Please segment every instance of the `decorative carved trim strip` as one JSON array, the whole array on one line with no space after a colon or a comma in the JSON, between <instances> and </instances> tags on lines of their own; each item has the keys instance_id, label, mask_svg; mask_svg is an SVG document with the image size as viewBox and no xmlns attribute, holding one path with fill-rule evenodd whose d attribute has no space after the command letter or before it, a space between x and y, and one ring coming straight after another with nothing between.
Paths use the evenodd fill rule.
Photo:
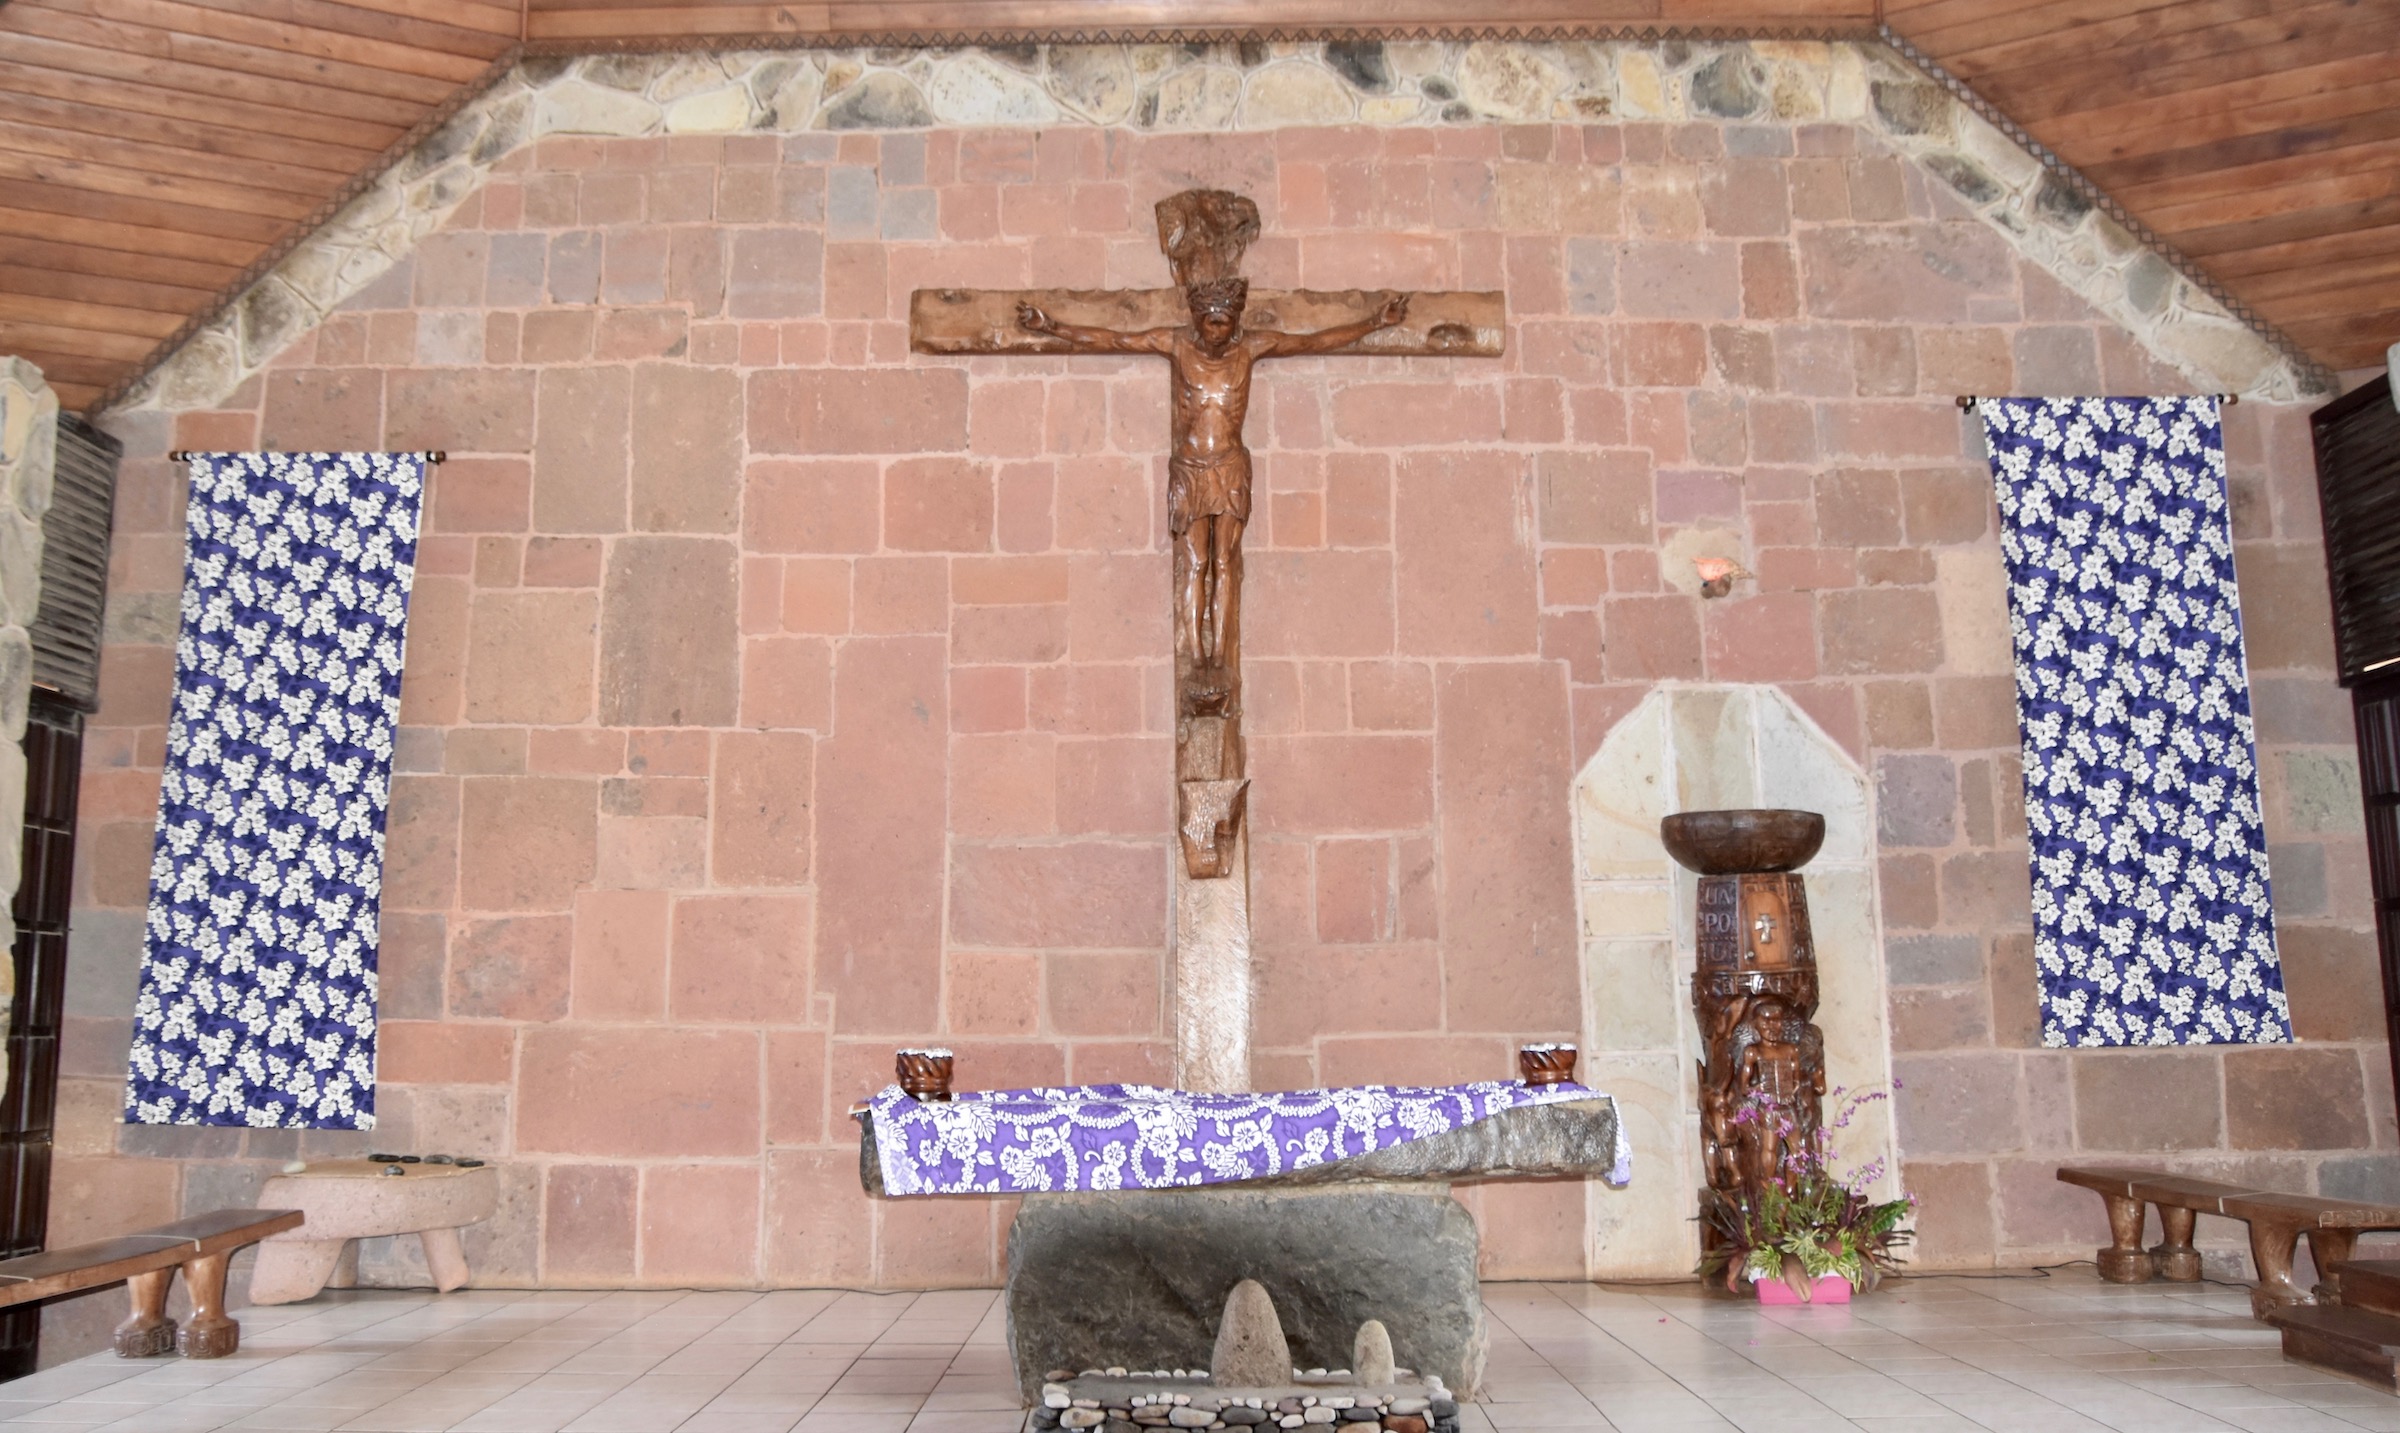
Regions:
<instances>
[{"instance_id":1,"label":"decorative carved trim strip","mask_svg":"<svg viewBox=\"0 0 2400 1433\"><path fill-rule=\"evenodd\" d=\"M1066 45L1086 46L1377 43L1547 43L1580 42L1645 45L1739 43L1764 40L1828 43L1878 43L1887 32L1871 22L1850 25L1686 26L1577 25L1548 24L1451 26L1320 25L1316 26L1144 28L1053 30L755 32L742 34L587 40L582 39L530 40L521 48L529 56L578 57L593 54L727 52L747 50L948 49Z\"/></svg>"}]
</instances>

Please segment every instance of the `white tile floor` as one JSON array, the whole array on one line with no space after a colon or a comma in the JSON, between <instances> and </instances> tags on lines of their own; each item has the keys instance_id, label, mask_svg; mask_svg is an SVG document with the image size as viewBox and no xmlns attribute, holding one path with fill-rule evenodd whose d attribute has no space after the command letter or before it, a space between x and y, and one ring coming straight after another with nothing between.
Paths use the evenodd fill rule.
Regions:
<instances>
[{"instance_id":1,"label":"white tile floor","mask_svg":"<svg viewBox=\"0 0 2400 1433\"><path fill-rule=\"evenodd\" d=\"M1001 1309L990 1291L878 1295L814 1291L766 1293L490 1293L352 1293L294 1307L245 1310L242 1352L222 1362L122 1361L103 1353L0 1387L0 1423L178 1433L206 1430L483 1430L500 1433L1012 1433L1022 1425L1004 1355ZM1850 1307L1776 1311L1702 1297L1693 1286L1486 1285L1493 1342L1486 1400L1462 1410L1467 1433L1560 1429L1674 1433L1720 1430L2066 1433L2400 1429L2400 1399L2280 1360L2275 1334L2249 1320L2244 1290L2220 1286L2105 1287L2084 1267L2047 1279L1908 1279Z\"/></svg>"}]
</instances>

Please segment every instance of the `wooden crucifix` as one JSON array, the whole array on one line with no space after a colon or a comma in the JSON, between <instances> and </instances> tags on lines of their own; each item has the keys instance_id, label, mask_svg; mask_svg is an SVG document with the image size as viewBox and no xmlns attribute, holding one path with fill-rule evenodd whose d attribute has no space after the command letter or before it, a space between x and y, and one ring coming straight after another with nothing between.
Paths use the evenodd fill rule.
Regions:
<instances>
[{"instance_id":1,"label":"wooden crucifix","mask_svg":"<svg viewBox=\"0 0 2400 1433\"><path fill-rule=\"evenodd\" d=\"M1251 290L1239 273L1243 254L1261 230L1257 205L1240 194L1197 188L1157 203L1158 236L1176 285L1170 289L1097 291L917 290L911 303L911 347L929 354L1156 354L1169 360L1172 399L1168 491L1173 563L1177 808L1182 877L1177 916L1179 962L1197 947L1216 950L1224 977L1197 988L1183 975L1185 1021L1193 1020L1197 995L1217 1024L1212 1056L1195 1061L1187 1047L1184 1082L1194 1088L1241 1088L1247 1064L1247 904L1245 882L1226 880L1246 867L1244 823L1248 785L1241 728L1240 614L1241 538L1251 507L1252 463L1242 436L1255 364L1265 358L1338 353L1391 356L1498 357L1504 344L1504 304L1499 292L1382 293Z\"/></svg>"}]
</instances>

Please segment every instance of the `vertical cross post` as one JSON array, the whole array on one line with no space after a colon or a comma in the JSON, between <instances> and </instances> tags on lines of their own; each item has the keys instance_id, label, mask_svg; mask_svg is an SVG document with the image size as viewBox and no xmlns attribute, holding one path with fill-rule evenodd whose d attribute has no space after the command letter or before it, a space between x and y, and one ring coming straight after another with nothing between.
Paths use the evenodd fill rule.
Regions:
<instances>
[{"instance_id":1,"label":"vertical cross post","mask_svg":"<svg viewBox=\"0 0 2400 1433\"><path fill-rule=\"evenodd\" d=\"M1155 354L1170 362L1171 402L1168 502L1173 565L1177 852L1174 887L1179 1085L1197 1090L1241 1090L1249 1084L1250 974L1246 814L1249 788L1243 735L1240 648L1242 537L1252 502L1252 462L1242 436L1255 364L1262 359L1338 353L1496 358L1503 350L1504 305L1498 293L1251 291L1240 271L1243 253L1260 230L1257 206L1239 194L1202 188L1173 195L1156 205L1159 237L1176 285L1164 290L1064 291L918 290L911 299L911 341L916 352L940 354Z\"/></svg>"}]
</instances>

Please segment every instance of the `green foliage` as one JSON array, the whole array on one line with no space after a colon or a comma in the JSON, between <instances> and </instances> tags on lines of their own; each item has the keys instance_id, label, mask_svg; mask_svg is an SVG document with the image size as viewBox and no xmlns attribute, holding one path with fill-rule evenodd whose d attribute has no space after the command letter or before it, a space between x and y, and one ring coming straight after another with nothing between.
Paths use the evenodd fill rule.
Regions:
<instances>
[{"instance_id":1,"label":"green foliage","mask_svg":"<svg viewBox=\"0 0 2400 1433\"><path fill-rule=\"evenodd\" d=\"M1898 1269L1898 1250L1914 1233L1900 1227L1916 1207L1912 1196L1877 1202L1865 1192L1883 1174L1880 1160L1844 1179L1831 1166L1832 1133L1849 1125L1863 1105L1888 1097L1877 1091L1844 1098L1838 1090L1836 1118L1830 1126L1800 1132L1795 1112L1770 1096L1754 1095L1734 1115L1736 1126L1764 1127L1788 1141L1776 1176L1752 1201L1704 1190L1702 1217L1717 1239L1697 1271L1736 1292L1764 1278L1782 1278L1804 1302L1816 1278L1837 1275L1864 1292Z\"/></svg>"}]
</instances>

